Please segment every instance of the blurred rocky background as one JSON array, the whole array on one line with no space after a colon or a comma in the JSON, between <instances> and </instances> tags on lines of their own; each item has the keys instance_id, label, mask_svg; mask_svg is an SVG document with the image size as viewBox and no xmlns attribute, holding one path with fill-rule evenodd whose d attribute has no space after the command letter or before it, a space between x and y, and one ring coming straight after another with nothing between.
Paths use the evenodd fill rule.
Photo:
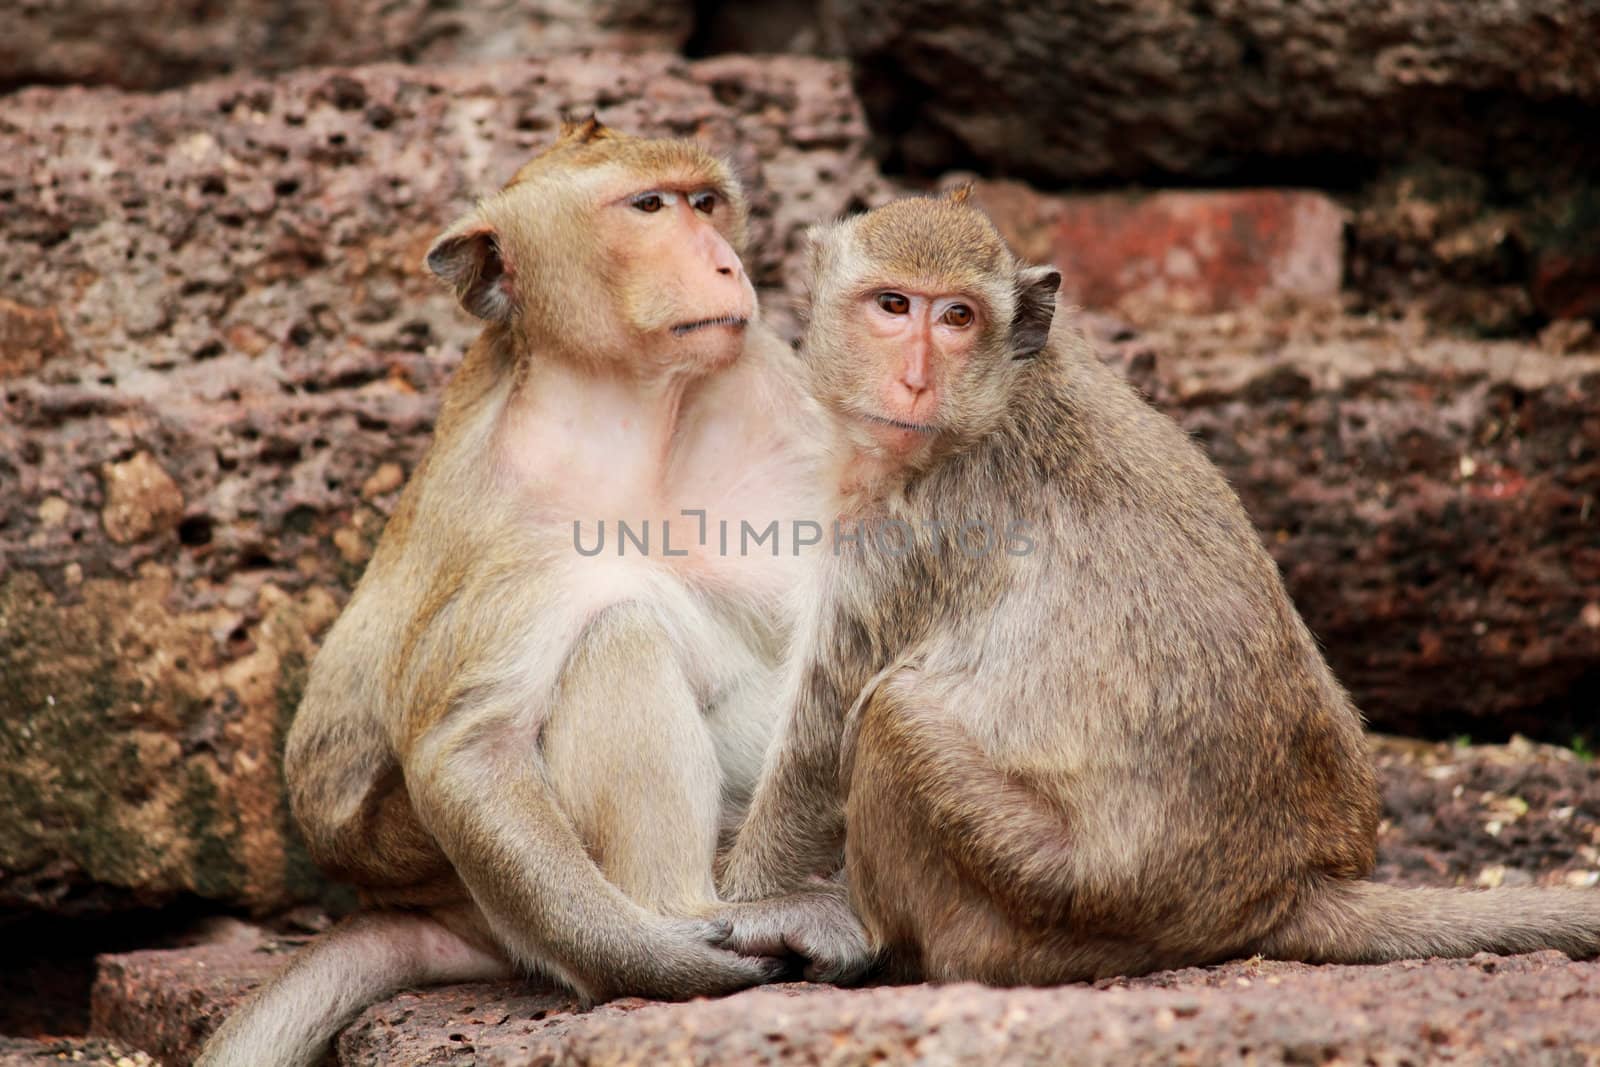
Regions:
<instances>
[{"instance_id":1,"label":"blurred rocky background","mask_svg":"<svg viewBox=\"0 0 1600 1067\"><path fill-rule=\"evenodd\" d=\"M419 268L422 251L445 223L547 141L564 114L590 112L637 134L698 136L729 156L752 190L753 270L771 319L787 330L803 225L905 193L969 181L1020 253L1059 265L1080 324L1136 385L1200 439L1238 488L1331 662L1377 729L1435 741L1503 742L1517 733L1565 748L1443 749L1486 771L1473 792L1440 792L1438 762L1389 759L1385 872L1401 881L1594 880L1600 860L1600 545L1600 8L1588 0L1195 0L777 0L318 0L13 0L0 31L0 803L0 930L12 949L0 982L0 1034L77 1033L86 1027L93 954L185 938L198 918L228 914L311 924L346 903L304 859L280 796L278 750L319 637L341 608L428 436L440 389L475 330ZM103 981L121 1009L137 1017L149 1006Z\"/></svg>"}]
</instances>

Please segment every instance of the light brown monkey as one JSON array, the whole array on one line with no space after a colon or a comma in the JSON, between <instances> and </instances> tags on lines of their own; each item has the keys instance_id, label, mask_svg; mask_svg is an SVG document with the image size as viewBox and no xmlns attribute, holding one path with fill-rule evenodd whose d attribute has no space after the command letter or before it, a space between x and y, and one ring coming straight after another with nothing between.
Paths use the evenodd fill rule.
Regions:
<instances>
[{"instance_id":1,"label":"light brown monkey","mask_svg":"<svg viewBox=\"0 0 1600 1067\"><path fill-rule=\"evenodd\" d=\"M757 899L838 864L841 841L851 898L891 976L1030 985L1134 973L1256 954L1293 960L1355 962L1556 948L1580 957L1600 952L1600 893L1582 890L1412 890L1371 883L1379 802L1357 712L1326 666L1235 495L1197 446L1092 356L1080 336L1052 326L1058 274L1018 263L986 218L958 197L901 201L825 229L815 239L811 304L802 355L837 430L836 496L846 541L821 558L819 585L790 681L789 716L721 881L730 899ZM757 952L775 939L737 924L728 944Z\"/></svg>"},{"instance_id":2,"label":"light brown monkey","mask_svg":"<svg viewBox=\"0 0 1600 1067\"><path fill-rule=\"evenodd\" d=\"M293 811L316 861L360 889L369 908L315 943L219 1031L200 1059L206 1065L308 1064L356 1010L402 986L535 972L593 1001L621 994L674 998L726 992L774 978L780 961L742 956L713 944L720 931L712 866L720 834L738 824L774 723L769 681L788 634L791 551L723 549L712 532L722 523L802 515L813 479L807 398L792 379L793 352L757 322L754 292L739 262L746 218L742 194L727 168L691 142L628 138L591 121L565 127L559 140L436 241L426 263L486 326L447 388L430 450L408 484L353 597L318 653L286 746L285 771ZM799 925L785 923L781 906L745 913L799 949L814 940L849 945L860 934L839 889L822 885L807 891Z\"/></svg>"}]
</instances>

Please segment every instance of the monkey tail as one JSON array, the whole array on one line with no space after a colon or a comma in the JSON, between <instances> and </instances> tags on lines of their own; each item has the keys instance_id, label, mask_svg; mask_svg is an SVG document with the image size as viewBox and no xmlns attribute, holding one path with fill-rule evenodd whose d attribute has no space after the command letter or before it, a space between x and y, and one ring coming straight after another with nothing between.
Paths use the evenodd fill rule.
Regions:
<instances>
[{"instance_id":1,"label":"monkey tail","mask_svg":"<svg viewBox=\"0 0 1600 1067\"><path fill-rule=\"evenodd\" d=\"M1360 881L1331 879L1316 888L1284 926L1267 938L1259 951L1268 957L1322 963L1377 963L1401 959L1468 956L1478 952L1509 954L1554 949L1580 959L1600 955L1600 891L1556 888L1511 888L1486 890L1409 888Z\"/></svg>"},{"instance_id":2,"label":"monkey tail","mask_svg":"<svg viewBox=\"0 0 1600 1067\"><path fill-rule=\"evenodd\" d=\"M479 950L424 913L371 912L354 915L319 937L294 957L287 968L261 988L225 1021L200 1052L195 1067L316 1067L333 1038L366 1007L406 987L509 976L508 964Z\"/></svg>"}]
</instances>

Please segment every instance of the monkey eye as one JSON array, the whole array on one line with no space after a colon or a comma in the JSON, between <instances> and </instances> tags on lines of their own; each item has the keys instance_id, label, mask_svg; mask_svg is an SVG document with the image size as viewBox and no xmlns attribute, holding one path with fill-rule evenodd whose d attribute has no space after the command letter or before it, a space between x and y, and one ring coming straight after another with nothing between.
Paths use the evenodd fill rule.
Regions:
<instances>
[{"instance_id":1,"label":"monkey eye","mask_svg":"<svg viewBox=\"0 0 1600 1067\"><path fill-rule=\"evenodd\" d=\"M907 313L909 309L909 299L902 294L895 292L884 292L877 295L877 302L880 307L887 312L894 315L902 315Z\"/></svg>"},{"instance_id":2,"label":"monkey eye","mask_svg":"<svg viewBox=\"0 0 1600 1067\"><path fill-rule=\"evenodd\" d=\"M973 321L974 315L972 309L962 304L955 304L947 308L941 317L943 322L950 326L959 328L967 326Z\"/></svg>"},{"instance_id":3,"label":"monkey eye","mask_svg":"<svg viewBox=\"0 0 1600 1067\"><path fill-rule=\"evenodd\" d=\"M636 209L645 213L655 213L662 209L668 202L668 197L660 192L647 192L634 197L630 203Z\"/></svg>"},{"instance_id":4,"label":"monkey eye","mask_svg":"<svg viewBox=\"0 0 1600 1067\"><path fill-rule=\"evenodd\" d=\"M697 211L708 215L712 214L716 206L718 199L716 192L707 190L692 194L690 198L690 205Z\"/></svg>"}]
</instances>

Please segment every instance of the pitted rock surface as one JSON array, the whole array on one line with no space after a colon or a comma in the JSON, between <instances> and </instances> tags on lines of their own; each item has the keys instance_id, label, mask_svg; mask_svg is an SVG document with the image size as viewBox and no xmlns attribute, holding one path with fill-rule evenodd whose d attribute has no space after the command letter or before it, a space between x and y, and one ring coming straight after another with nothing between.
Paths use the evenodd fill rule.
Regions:
<instances>
[{"instance_id":1,"label":"pitted rock surface","mask_svg":"<svg viewBox=\"0 0 1600 1067\"><path fill-rule=\"evenodd\" d=\"M682 0L495 0L467 3L439 3L428 0L234 0L225 4L185 3L174 0L83 0L65 4L52 0L18 0L7 8L6 33L0 40L0 90L31 84L93 84L145 90L171 87L227 73L270 73L311 66L354 65L388 60L418 63L470 63L555 54L595 48L617 51L676 50L686 42L694 23L694 6Z\"/></svg>"},{"instance_id":2,"label":"pitted rock surface","mask_svg":"<svg viewBox=\"0 0 1600 1067\"><path fill-rule=\"evenodd\" d=\"M585 1011L565 995L514 984L471 984L401 994L366 1011L337 1041L337 1062L345 1067L468 1062L503 1067L550 1067L554 1065L845 1065L858 1063L956 1065L984 1062L1031 1065L1088 1064L1426 1062L1448 1057L1473 1063L1583 1065L1600 1058L1600 962L1572 962L1557 952L1520 956L1402 962L1370 967L1324 966L1253 960L1085 985L1007 991L968 984L846 990L810 985L778 985L712 1001L666 1004L624 998ZM263 972L261 950L237 945L106 958L96 993L96 1028L145 1049L171 1067L190 1063L203 1036L238 1003L239 975Z\"/></svg>"},{"instance_id":3,"label":"pitted rock surface","mask_svg":"<svg viewBox=\"0 0 1600 1067\"><path fill-rule=\"evenodd\" d=\"M930 176L956 165L1051 184L1113 181L1278 184L1340 182L1378 162L1429 159L1500 174L1594 173L1597 147L1589 132L1600 113L1600 10L1587 0L1527 0L1516 4L1417 0L1303 3L1298 0L1140 0L1057 0L996 6L983 0L841 0L829 6L829 20L858 68L857 81L890 164Z\"/></svg>"}]
</instances>

